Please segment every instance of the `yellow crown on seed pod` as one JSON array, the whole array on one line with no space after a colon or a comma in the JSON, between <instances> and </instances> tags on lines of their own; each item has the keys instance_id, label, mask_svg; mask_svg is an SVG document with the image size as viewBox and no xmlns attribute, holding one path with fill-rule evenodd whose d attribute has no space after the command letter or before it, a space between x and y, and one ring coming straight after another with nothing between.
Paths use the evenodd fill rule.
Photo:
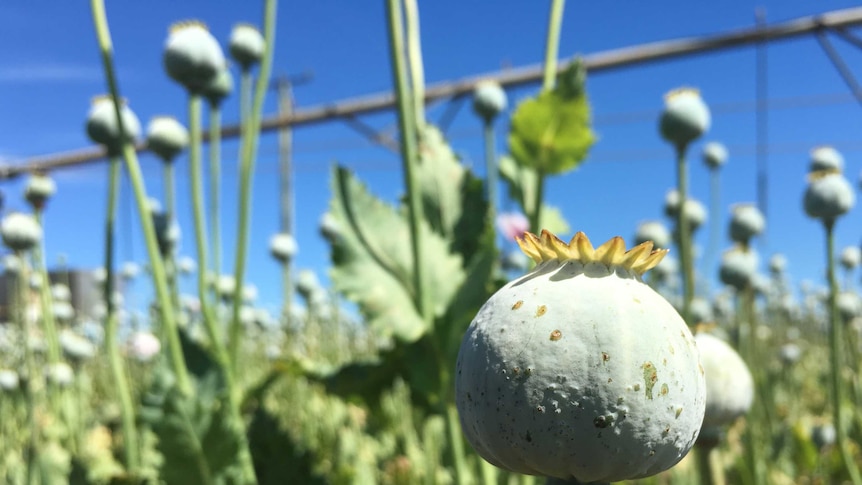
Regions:
<instances>
[{"instance_id":1,"label":"yellow crown on seed pod","mask_svg":"<svg viewBox=\"0 0 862 485\"><path fill-rule=\"evenodd\" d=\"M653 243L649 240L626 251L624 240L618 235L595 249L592 244L583 232L576 233L568 244L547 230L542 230L541 237L526 231L522 237L515 239L523 252L537 263L555 260L562 261L578 261L582 263L599 262L609 265L618 266L641 275L658 264L668 252L668 248L653 250Z\"/></svg>"},{"instance_id":2,"label":"yellow crown on seed pod","mask_svg":"<svg viewBox=\"0 0 862 485\"><path fill-rule=\"evenodd\" d=\"M188 27L200 27L208 31L208 26L204 22L194 19L188 20L178 21L170 25L169 29L169 33L173 33Z\"/></svg>"},{"instance_id":3,"label":"yellow crown on seed pod","mask_svg":"<svg viewBox=\"0 0 862 485\"><path fill-rule=\"evenodd\" d=\"M824 169L811 172L807 173L807 180L809 183L826 177L827 176L837 174L842 174L841 170L836 169L832 168L833 169Z\"/></svg>"}]
</instances>

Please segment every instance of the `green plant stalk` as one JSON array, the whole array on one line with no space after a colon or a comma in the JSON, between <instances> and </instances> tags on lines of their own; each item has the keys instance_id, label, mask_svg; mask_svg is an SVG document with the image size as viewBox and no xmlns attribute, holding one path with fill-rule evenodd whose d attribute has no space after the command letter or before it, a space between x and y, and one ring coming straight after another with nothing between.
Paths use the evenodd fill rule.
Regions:
<instances>
[{"instance_id":1,"label":"green plant stalk","mask_svg":"<svg viewBox=\"0 0 862 485\"><path fill-rule=\"evenodd\" d=\"M206 264L198 264L198 296L200 300L204 324L215 358L223 373L229 398L231 417L236 424L237 437L240 443L240 457L243 469L245 484L257 483L251 459L245 428L240 410L240 391L236 383L236 377L234 369L217 326L217 319L207 293L207 273ZM202 143L201 114L201 96L190 92L189 103L189 131L190 135L189 154L190 179L197 259L206 262L208 258L206 246L207 239L204 212L204 207L201 147Z\"/></svg>"},{"instance_id":2,"label":"green plant stalk","mask_svg":"<svg viewBox=\"0 0 862 485\"><path fill-rule=\"evenodd\" d=\"M29 427L26 470L26 484L32 484L38 472L36 465L36 457L39 444L39 428L36 416L36 408L37 404L35 383L37 376L33 354L29 344L29 329L27 324L26 309L27 281L29 281L29 275L27 269L26 254L22 251L14 251L21 267L18 274L19 280L16 285L16 303L17 313L16 318L21 334L25 370L27 375L26 384L26 417Z\"/></svg>"},{"instance_id":3,"label":"green plant stalk","mask_svg":"<svg viewBox=\"0 0 862 485\"><path fill-rule=\"evenodd\" d=\"M282 264L283 302L282 308L283 320L287 328L291 328L291 312L293 296L293 288L291 262L288 260Z\"/></svg>"},{"instance_id":4,"label":"green plant stalk","mask_svg":"<svg viewBox=\"0 0 862 485\"><path fill-rule=\"evenodd\" d=\"M144 182L134 147L131 143L123 143L122 152L135 196L138 213L142 226L151 267L154 286L168 344L168 352L172 369L176 377L179 389L188 396L193 392L179 339L173 306L168 289L166 274L157 243L152 219L150 215ZM112 55L112 46L109 28L105 13L103 0L91 0L91 7L96 33L109 90L115 106L115 114L121 133L125 132L120 111L122 105L115 77Z\"/></svg>"},{"instance_id":5,"label":"green plant stalk","mask_svg":"<svg viewBox=\"0 0 862 485\"><path fill-rule=\"evenodd\" d=\"M44 239L42 239L34 246L32 255L35 265L35 269L38 273L42 282L40 289L40 303L45 335L47 342L47 349L48 363L52 364L60 361L60 349L57 329L53 311L53 306L50 281L48 276L44 254ZM34 215L37 222L42 229L44 234L43 209L35 209Z\"/></svg>"},{"instance_id":6,"label":"green plant stalk","mask_svg":"<svg viewBox=\"0 0 862 485\"><path fill-rule=\"evenodd\" d=\"M834 240L834 220L828 220L823 223L826 234L827 256L827 277L829 281L829 300L830 322L829 334L830 352L830 374L831 394L833 405L833 425L836 431L836 444L840 452L844 466L849 475L853 485L862 485L862 476L854 460L850 449L846 430L843 425L843 411L842 402L844 393L840 374L844 362L843 353L843 331L837 306L837 297L839 290L835 273Z\"/></svg>"},{"instance_id":7,"label":"green plant stalk","mask_svg":"<svg viewBox=\"0 0 862 485\"><path fill-rule=\"evenodd\" d=\"M759 371L761 367L758 362L758 351L756 347L756 328L755 297L753 288L749 286L743 290L742 299L743 310L747 327L747 334L741 346L744 359L751 369L757 405L749 411L746 429L746 448L753 483L765 483L766 466L761 448L763 439L763 421L764 415L757 411L766 405L761 376Z\"/></svg>"},{"instance_id":8,"label":"green plant stalk","mask_svg":"<svg viewBox=\"0 0 862 485\"><path fill-rule=\"evenodd\" d=\"M169 222L176 221L176 207L175 203L176 185L175 169L173 161L165 161L163 164L163 174L164 196L166 208L166 215ZM165 260L167 277L171 295L175 308L179 308L179 297L176 261L172 252Z\"/></svg>"},{"instance_id":9,"label":"green plant stalk","mask_svg":"<svg viewBox=\"0 0 862 485\"><path fill-rule=\"evenodd\" d=\"M403 54L404 50L403 29L399 0L386 0L390 54L398 108L399 129L401 134L400 143L404 178L407 193L408 213L413 269L414 302L424 321L430 324L432 318L428 294L424 290L425 283L424 246L420 233L420 221L424 219L416 167L418 156L416 117L413 111L412 95L408 83Z\"/></svg>"},{"instance_id":10,"label":"green plant stalk","mask_svg":"<svg viewBox=\"0 0 862 485\"><path fill-rule=\"evenodd\" d=\"M404 14L406 29L407 55L409 64L411 85L414 107L414 115L417 128L424 128L425 120L425 88L424 69L421 51L421 43L420 26L418 6L416 0L403 0Z\"/></svg>"},{"instance_id":11,"label":"green plant stalk","mask_svg":"<svg viewBox=\"0 0 862 485\"><path fill-rule=\"evenodd\" d=\"M222 258L220 220L221 166L221 114L220 105L216 103L210 103L209 108L209 191L208 195L209 201L208 207L210 227L212 232L211 240L213 249L212 268L212 273L216 278L221 274ZM206 264L206 260L202 264Z\"/></svg>"},{"instance_id":12,"label":"green plant stalk","mask_svg":"<svg viewBox=\"0 0 862 485\"><path fill-rule=\"evenodd\" d=\"M709 275L714 274L715 260L718 250L720 235L720 173L718 168L712 168L710 171L710 215L709 213L710 225L709 244L706 259L706 263L703 268L703 275Z\"/></svg>"},{"instance_id":13,"label":"green plant stalk","mask_svg":"<svg viewBox=\"0 0 862 485\"><path fill-rule=\"evenodd\" d=\"M553 0L550 13L548 27L545 54L542 91L548 91L554 88L557 71L557 64L560 36L565 0Z\"/></svg>"},{"instance_id":14,"label":"green plant stalk","mask_svg":"<svg viewBox=\"0 0 862 485\"><path fill-rule=\"evenodd\" d=\"M238 365L241 331L240 313L242 301L242 295L247 258L247 249L250 230L250 222L252 185L263 103L269 84L276 33L275 28L277 9L277 0L266 0L264 10L264 28L265 50L258 75L248 126L243 134L242 152L242 161L240 165L240 179L237 239L234 272L236 284L233 307L233 314L230 327L229 356L236 369Z\"/></svg>"},{"instance_id":15,"label":"green plant stalk","mask_svg":"<svg viewBox=\"0 0 862 485\"><path fill-rule=\"evenodd\" d=\"M103 293L103 297L107 314L104 339L112 375L120 403L122 424L124 461L127 469L132 475L136 474L140 465L138 445L138 436L135 424L135 416L131 393L127 377L127 371L120 353L117 340L118 314L114 306L112 296L114 289L113 283L114 237L114 229L120 178L120 162L116 156L111 156L109 160L109 168L108 193L105 224L105 245L104 266L106 277Z\"/></svg>"},{"instance_id":16,"label":"green plant stalk","mask_svg":"<svg viewBox=\"0 0 862 485\"><path fill-rule=\"evenodd\" d=\"M487 219L493 226L496 216L496 209L498 201L497 188L498 190L498 168L496 162L496 154L494 128L491 120L486 119L483 126L484 134L485 154L486 176L488 206Z\"/></svg>"},{"instance_id":17,"label":"green plant stalk","mask_svg":"<svg viewBox=\"0 0 862 485\"><path fill-rule=\"evenodd\" d=\"M538 235L542 228L540 227L544 193L545 179L546 177L543 171L537 169L536 186L534 193L536 198L532 201L532 207L528 214L529 226L530 230Z\"/></svg>"},{"instance_id":18,"label":"green plant stalk","mask_svg":"<svg viewBox=\"0 0 862 485\"><path fill-rule=\"evenodd\" d=\"M711 446L707 447L694 449L698 463L698 469L700 477L700 485L725 485L725 479L721 465L720 450L719 446Z\"/></svg>"},{"instance_id":19,"label":"green plant stalk","mask_svg":"<svg viewBox=\"0 0 862 485\"><path fill-rule=\"evenodd\" d=\"M693 266L691 250L691 240L690 227L685 218L685 207L687 198L688 184L687 164L685 157L687 144L676 145L676 153L677 157L676 164L679 204L676 221L678 242L680 250L680 258L683 281L683 306L681 314L686 323L690 325L690 308L694 290L694 283Z\"/></svg>"},{"instance_id":20,"label":"green plant stalk","mask_svg":"<svg viewBox=\"0 0 862 485\"><path fill-rule=\"evenodd\" d=\"M482 458L478 458L482 480L483 485L497 485L499 473L497 468L493 465Z\"/></svg>"},{"instance_id":21,"label":"green plant stalk","mask_svg":"<svg viewBox=\"0 0 862 485\"><path fill-rule=\"evenodd\" d=\"M446 419L455 470L456 471L457 483L464 484L471 483L471 474L467 466L464 445L457 410L453 403L449 402L446 405Z\"/></svg>"}]
</instances>

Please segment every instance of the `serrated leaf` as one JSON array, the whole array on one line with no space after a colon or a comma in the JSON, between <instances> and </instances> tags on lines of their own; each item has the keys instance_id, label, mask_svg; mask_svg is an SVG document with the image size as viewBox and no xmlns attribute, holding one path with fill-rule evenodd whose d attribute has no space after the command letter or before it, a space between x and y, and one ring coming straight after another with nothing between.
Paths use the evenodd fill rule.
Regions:
<instances>
[{"instance_id":1,"label":"serrated leaf","mask_svg":"<svg viewBox=\"0 0 862 485\"><path fill-rule=\"evenodd\" d=\"M519 104L512 117L509 138L509 152L520 165L533 168L537 171L546 174L558 174L575 168L583 161L595 140L591 127L589 102L583 89L575 89L572 79L573 73L563 72L557 88L539 93L536 97L527 99Z\"/></svg>"},{"instance_id":2,"label":"serrated leaf","mask_svg":"<svg viewBox=\"0 0 862 485\"><path fill-rule=\"evenodd\" d=\"M482 182L462 165L440 131L432 125L426 125L419 142L419 152L418 176L423 205L424 215L432 230L450 241L450 248L468 261L478 248L477 243L486 226L487 203Z\"/></svg>"},{"instance_id":3,"label":"serrated leaf","mask_svg":"<svg viewBox=\"0 0 862 485\"><path fill-rule=\"evenodd\" d=\"M193 483L221 483L236 472L239 462L239 423L235 423L229 413L229 406L221 377L215 371L197 381L196 393L190 396L185 394L169 379L154 379L156 385L149 390L145 399L142 414L158 438L158 449L163 458L159 472L160 479L168 485L177 485ZM156 372L169 372L163 368Z\"/></svg>"},{"instance_id":4,"label":"serrated leaf","mask_svg":"<svg viewBox=\"0 0 862 485\"><path fill-rule=\"evenodd\" d=\"M379 336L392 337L405 342L414 342L430 330L417 311L414 303L413 270L409 229L404 212L384 203L375 197L345 168L336 168L333 178L335 198L332 205L332 215L343 229L341 236L333 244L333 267L331 275L335 289L358 304L369 325ZM450 253L447 242L431 230L426 223L420 223L420 236L423 240L426 272L425 279L425 291L429 292L435 316L442 315L462 278L460 257Z\"/></svg>"}]
</instances>

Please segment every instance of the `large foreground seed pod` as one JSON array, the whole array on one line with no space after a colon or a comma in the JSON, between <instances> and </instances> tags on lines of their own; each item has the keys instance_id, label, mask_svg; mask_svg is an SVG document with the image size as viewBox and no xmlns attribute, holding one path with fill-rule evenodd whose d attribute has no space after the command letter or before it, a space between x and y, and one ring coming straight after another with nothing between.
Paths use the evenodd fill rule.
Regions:
<instances>
[{"instance_id":1,"label":"large foreground seed pod","mask_svg":"<svg viewBox=\"0 0 862 485\"><path fill-rule=\"evenodd\" d=\"M694 338L673 306L643 282L640 275L657 264L667 250L652 251L652 243L641 244L626 253L623 240L618 237L595 249L583 233L578 233L568 245L545 230L540 238L528 232L518 241L523 251L538 263L530 273L507 284L485 303L465 333L456 364L456 402L464 435L480 455L494 465L515 472L583 482L612 482L654 475L675 465L694 444L702 424L706 396L705 382Z\"/></svg>"}]
</instances>

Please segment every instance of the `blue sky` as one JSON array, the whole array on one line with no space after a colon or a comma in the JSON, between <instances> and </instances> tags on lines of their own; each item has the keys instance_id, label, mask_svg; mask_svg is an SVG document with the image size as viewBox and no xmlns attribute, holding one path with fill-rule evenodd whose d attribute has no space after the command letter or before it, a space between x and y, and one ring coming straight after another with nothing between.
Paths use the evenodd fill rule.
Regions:
<instances>
[{"instance_id":1,"label":"blue sky","mask_svg":"<svg viewBox=\"0 0 862 485\"><path fill-rule=\"evenodd\" d=\"M563 208L573 230L584 230L596 244L618 234L630 240L638 221L662 218L663 196L676 183L671 148L657 135L656 122L665 91L681 86L696 86L713 110L713 127L701 142L719 140L730 148L730 159L722 174L722 237L725 241L727 205L755 200L754 48L749 47L599 73L587 78L599 141L580 169L548 181L546 200ZM91 97L106 91L88 7L82 2L2 2L0 10L0 88L0 158L5 163L88 145L83 126ZM769 117L770 167L768 238L761 260L778 251L787 255L791 277L821 282L823 272L823 233L819 224L804 216L801 207L809 149L820 144L832 144L846 156L846 176L856 185L860 171L862 112L812 36L769 45L769 98L821 100L813 105L772 110ZM274 74L314 71L314 81L296 89L297 109L391 89L391 75L382 2L280 2ZM426 77L429 84L542 61L549 2L435 0L420 4ZM765 6L769 23L855 5L849 1L732 1L716 2L567 2L560 51L562 57L681 37L716 33L752 26L755 6ZM185 121L185 91L169 80L161 66L162 47L171 22L199 18L225 43L235 22L261 23L262 2L160 1L108 3L107 12L114 41L121 91L145 126L153 115L172 114ZM397 156L370 143L339 121L299 128L294 133L297 238L301 249L295 266L314 269L325 279L329 251L316 226L329 201L329 169L335 161L353 167L374 192L393 201L403 189ZM55 172L59 190L46 215L48 264L63 253L73 267L92 268L101 263L106 166L98 164ZM280 292L279 269L268 255L268 239L277 229L277 137L267 134L261 141L255 186L248 278L259 286L262 303L276 308ZM452 146L477 173L483 173L480 126L468 108L461 111L449 130ZM128 190L121 198L118 241L120 261L146 259ZM233 235L236 185L236 143L224 145L224 234ZM178 164L178 208L183 229L182 255L194 255L187 191L187 166L183 157ZM860 243L862 208L857 207L838 223L838 248ZM692 147L690 184L694 196L707 203L708 177L699 155L702 142ZM150 193L162 196L159 163L147 154L141 158ZM21 180L1 185L8 209L23 209ZM862 78L862 51L832 39L847 61ZM377 128L391 127L395 118L391 112L364 118ZM510 106L536 91L537 85L510 91ZM237 120L237 99L234 95L225 106L226 121ZM274 113L277 103L273 94L267 100L265 113ZM429 108L429 120L437 120L443 105ZM228 267L232 257L233 238L225 240ZM507 122L497 125L502 151ZM706 247L707 230L697 234L698 243ZM138 284L143 299L147 285Z\"/></svg>"}]
</instances>

